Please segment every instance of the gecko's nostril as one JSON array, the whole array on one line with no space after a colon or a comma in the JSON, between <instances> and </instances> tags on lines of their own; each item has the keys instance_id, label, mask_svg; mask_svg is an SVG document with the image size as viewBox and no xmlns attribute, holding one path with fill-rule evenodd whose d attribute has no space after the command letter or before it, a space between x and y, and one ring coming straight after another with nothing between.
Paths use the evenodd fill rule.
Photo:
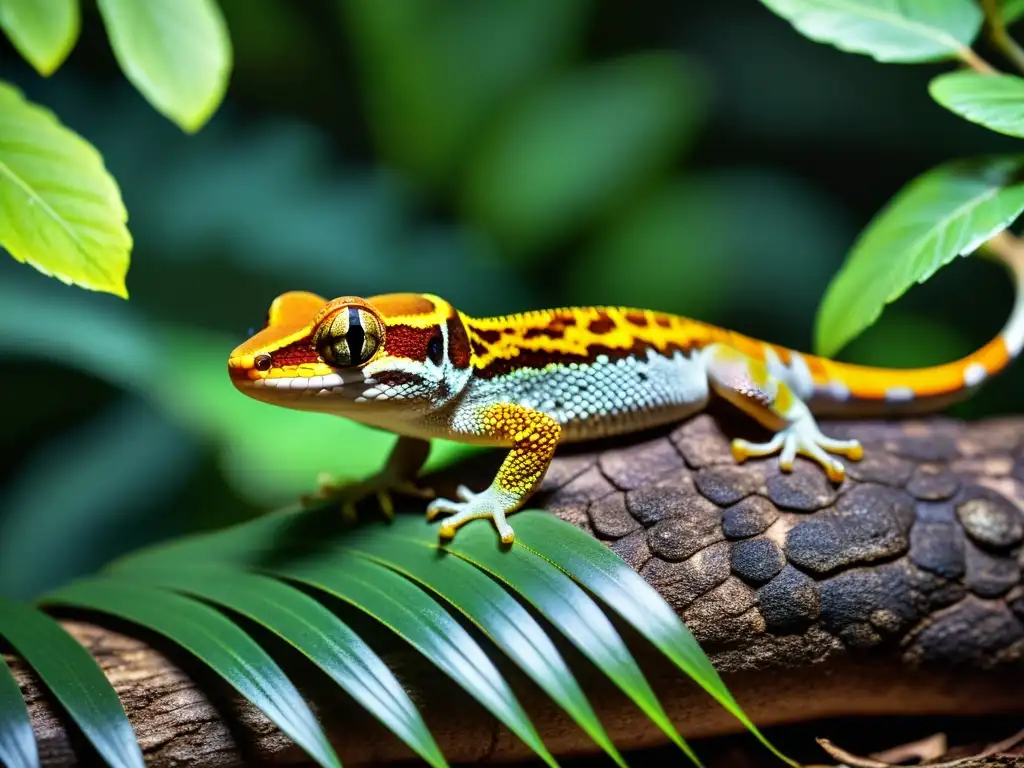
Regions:
<instances>
[{"instance_id":1,"label":"gecko's nostril","mask_svg":"<svg viewBox=\"0 0 1024 768\"><path fill-rule=\"evenodd\" d=\"M254 362L254 367L259 371L264 372L269 370L272 366L272 360L269 354L264 353L256 356Z\"/></svg>"}]
</instances>

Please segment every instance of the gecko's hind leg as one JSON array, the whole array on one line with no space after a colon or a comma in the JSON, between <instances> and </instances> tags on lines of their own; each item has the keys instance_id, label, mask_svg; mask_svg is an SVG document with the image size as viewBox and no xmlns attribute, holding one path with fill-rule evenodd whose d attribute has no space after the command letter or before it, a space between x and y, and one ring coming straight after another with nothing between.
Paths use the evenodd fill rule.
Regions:
<instances>
[{"instance_id":1,"label":"gecko's hind leg","mask_svg":"<svg viewBox=\"0 0 1024 768\"><path fill-rule=\"evenodd\" d=\"M833 482L841 482L845 476L845 468L842 462L830 456L828 452L836 453L855 461L863 457L863 449L858 441L833 439L823 435L808 407L793 391L787 383L770 373L765 364L725 345L715 344L705 349L703 355L710 384L717 393L752 416L764 426L776 432L771 439L762 443L753 443L740 439L733 440L732 455L738 463L748 458L780 454L779 465L783 471L791 471L796 455L802 455L819 464Z\"/></svg>"}]
</instances>

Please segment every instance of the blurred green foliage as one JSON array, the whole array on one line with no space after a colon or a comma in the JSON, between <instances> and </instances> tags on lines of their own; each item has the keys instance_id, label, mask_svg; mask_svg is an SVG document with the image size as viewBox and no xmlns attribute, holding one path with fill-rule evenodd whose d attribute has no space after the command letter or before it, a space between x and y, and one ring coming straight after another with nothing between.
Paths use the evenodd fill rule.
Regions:
<instances>
[{"instance_id":1,"label":"blurred green foliage","mask_svg":"<svg viewBox=\"0 0 1024 768\"><path fill-rule=\"evenodd\" d=\"M8 258L0 259L0 374L4 383L0 507L0 593L26 598L146 541L249 517L313 487L319 472L363 476L380 463L394 438L331 417L288 412L250 401L233 391L224 369L228 353L280 292L298 287L331 296L405 290L438 292L472 315L586 302L645 306L690 315L798 348L809 350L817 305L860 230L907 181L948 158L1013 151L1015 142L953 116L929 98L927 83L948 66L886 67L804 39L757 0L697 5L648 0L631 5L602 0L407 0L399 4L364 0L221 0L235 58L226 102L198 134L188 135L162 116L123 78L94 5L84 3L80 38L63 67L43 80L8 42L0 43L0 74L95 145L120 186L135 243L128 280L131 302L68 288ZM843 359L907 366L940 362L968 352L1001 327L1012 293L1003 273L978 259L955 263L906 296L842 355ZM1016 411L1022 376L1018 366L957 410L964 415ZM440 462L462 449L440 443L431 459Z\"/></svg>"}]
</instances>

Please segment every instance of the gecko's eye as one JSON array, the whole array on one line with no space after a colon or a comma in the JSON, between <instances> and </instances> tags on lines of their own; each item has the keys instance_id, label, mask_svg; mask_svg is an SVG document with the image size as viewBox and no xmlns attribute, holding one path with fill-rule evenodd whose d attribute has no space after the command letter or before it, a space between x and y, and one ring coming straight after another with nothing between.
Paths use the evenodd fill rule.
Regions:
<instances>
[{"instance_id":1,"label":"gecko's eye","mask_svg":"<svg viewBox=\"0 0 1024 768\"><path fill-rule=\"evenodd\" d=\"M346 307L324 319L317 328L314 334L314 344L318 353L328 364L338 367L352 367L362 365L372 358L380 346L383 336L383 325L373 313L360 307Z\"/></svg>"}]
</instances>

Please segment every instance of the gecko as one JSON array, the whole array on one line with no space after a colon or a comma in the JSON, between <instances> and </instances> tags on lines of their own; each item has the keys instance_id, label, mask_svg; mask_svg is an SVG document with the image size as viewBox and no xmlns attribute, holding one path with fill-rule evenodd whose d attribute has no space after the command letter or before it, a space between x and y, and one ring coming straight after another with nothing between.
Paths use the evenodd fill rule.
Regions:
<instances>
[{"instance_id":1,"label":"gecko","mask_svg":"<svg viewBox=\"0 0 1024 768\"><path fill-rule=\"evenodd\" d=\"M859 461L865 452L857 440L827 437L819 428L816 416L866 416L938 410L971 393L1018 355L1024 342L1024 266L1003 258L1015 279L1016 302L1002 331L981 348L958 361L917 369L886 369L844 363L792 350L686 317L651 310L609 306L572 307L482 318L470 317L437 295L410 293L328 299L307 291L288 291L272 301L264 325L228 356L230 380L245 395L277 406L339 415L400 436L382 470L369 479L344 486L322 486L354 513L354 502L376 495L386 515L393 514L392 492L432 497L432 491L415 483L434 437L509 450L492 483L478 492L459 485L455 500L435 497L427 506L428 521L447 513L438 527L441 539L450 539L467 520L490 518L502 543L512 543L515 534L506 517L524 505L548 470L558 445L620 435L685 420L704 409L712 397L721 397L772 431L767 442L731 441L735 462L778 454L779 468L790 472L799 454L820 465L833 483L842 483L846 467L836 456Z\"/></svg>"}]
</instances>

